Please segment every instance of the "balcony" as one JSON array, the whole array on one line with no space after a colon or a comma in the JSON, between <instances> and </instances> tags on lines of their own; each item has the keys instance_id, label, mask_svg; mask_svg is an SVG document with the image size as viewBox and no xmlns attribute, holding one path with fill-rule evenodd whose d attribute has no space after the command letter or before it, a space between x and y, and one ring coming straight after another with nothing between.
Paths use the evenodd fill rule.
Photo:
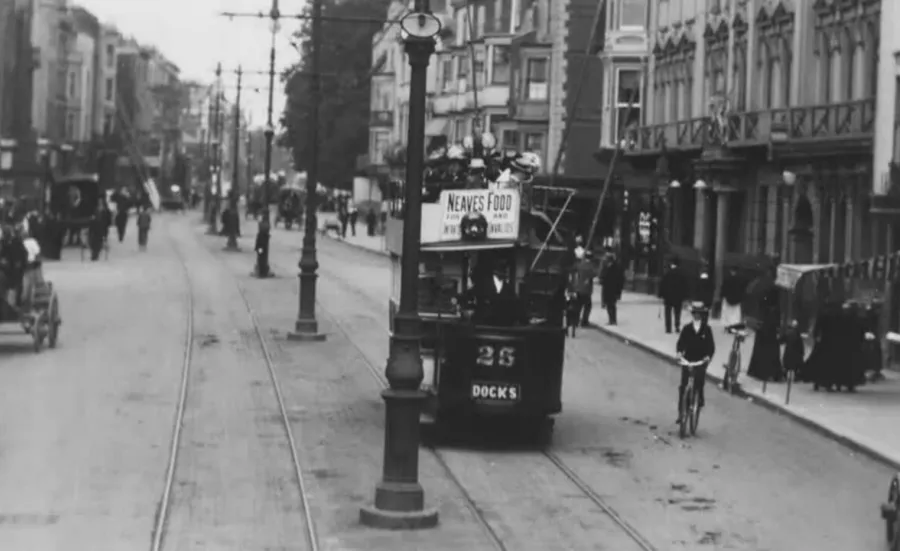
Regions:
<instances>
[{"instance_id":1,"label":"balcony","mask_svg":"<svg viewBox=\"0 0 900 551\"><path fill-rule=\"evenodd\" d=\"M663 149L689 150L718 145L723 142L732 148L750 147L767 145L773 141L773 130L780 135L778 142L786 147L810 145L837 142L845 143L864 142L874 137L875 99L860 100L826 105L785 108L728 114L721 125L709 117L704 117L664 124L650 125L633 130L631 134L632 147L625 154L634 155L656 154Z\"/></svg>"},{"instance_id":2,"label":"balcony","mask_svg":"<svg viewBox=\"0 0 900 551\"><path fill-rule=\"evenodd\" d=\"M393 111L376 111L372 110L370 116L370 128L393 128L394 122L394 115Z\"/></svg>"}]
</instances>

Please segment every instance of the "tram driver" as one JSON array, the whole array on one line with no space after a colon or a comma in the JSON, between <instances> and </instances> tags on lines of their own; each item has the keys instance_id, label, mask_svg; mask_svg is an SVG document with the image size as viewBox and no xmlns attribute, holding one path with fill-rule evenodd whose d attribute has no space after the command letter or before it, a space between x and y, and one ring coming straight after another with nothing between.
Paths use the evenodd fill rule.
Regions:
<instances>
[{"instance_id":1,"label":"tram driver","mask_svg":"<svg viewBox=\"0 0 900 551\"><path fill-rule=\"evenodd\" d=\"M511 265L506 260L490 257L482 257L476 266L473 275L474 321L481 324L497 326L511 326L528 324L528 320L525 309L516 291L514 279L510 279L511 271Z\"/></svg>"}]
</instances>

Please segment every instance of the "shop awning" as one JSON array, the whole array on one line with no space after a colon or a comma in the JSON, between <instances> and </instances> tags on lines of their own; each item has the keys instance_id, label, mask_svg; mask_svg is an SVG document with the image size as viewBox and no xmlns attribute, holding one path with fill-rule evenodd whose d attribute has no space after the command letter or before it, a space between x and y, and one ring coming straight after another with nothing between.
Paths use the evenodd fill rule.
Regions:
<instances>
[{"instance_id":1,"label":"shop awning","mask_svg":"<svg viewBox=\"0 0 900 551\"><path fill-rule=\"evenodd\" d=\"M843 264L807 265L778 265L776 283L780 288L793 289L801 279L808 277L814 277L822 279L852 279L859 280L892 281L897 280L900 275L900 250L891 254L878 256L863 260Z\"/></svg>"},{"instance_id":2,"label":"shop awning","mask_svg":"<svg viewBox=\"0 0 900 551\"><path fill-rule=\"evenodd\" d=\"M426 122L425 133L425 137L433 137L446 135L449 123L449 119L445 118L436 118Z\"/></svg>"},{"instance_id":3,"label":"shop awning","mask_svg":"<svg viewBox=\"0 0 900 551\"><path fill-rule=\"evenodd\" d=\"M786 289L793 289L802 277L808 273L829 268L833 266L829 264L782 264L777 266L776 281L776 285L781 288Z\"/></svg>"}]
</instances>

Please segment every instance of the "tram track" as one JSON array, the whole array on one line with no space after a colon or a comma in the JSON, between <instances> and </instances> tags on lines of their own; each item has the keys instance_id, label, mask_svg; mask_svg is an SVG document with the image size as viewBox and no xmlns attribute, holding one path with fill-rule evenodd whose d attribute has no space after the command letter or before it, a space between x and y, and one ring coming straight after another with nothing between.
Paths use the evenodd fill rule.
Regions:
<instances>
[{"instance_id":1,"label":"tram track","mask_svg":"<svg viewBox=\"0 0 900 551\"><path fill-rule=\"evenodd\" d=\"M579 476L558 454L548 449L541 449L538 453L556 472L560 474L586 498L593 504L641 551L659 551L657 547L636 528L618 513L614 507ZM495 549L506 550L510 548L490 522L476 500L455 473L443 453L435 447L430 445L425 447L461 494L467 507ZM371 361L366 353L351 336L349 328L330 313L326 312L334 325L358 352L368 371L382 389L389 387L387 379ZM378 308L378 303L373 297L359 289L336 272L329 270L329 279L336 282L348 292L358 297L363 301ZM387 335L389 330L383 321L378 322Z\"/></svg>"},{"instance_id":2,"label":"tram track","mask_svg":"<svg viewBox=\"0 0 900 551\"><path fill-rule=\"evenodd\" d=\"M164 483L156 510L151 538L150 551L163 551L171 508L172 496L181 449L186 407L190 392L190 384L195 336L195 298L192 281L185 257L176 238L169 232L168 238L184 274L187 290L187 316L181 377ZM303 475L300 457L271 350L245 289L237 277L232 275L232 279L242 300L254 332L277 404L278 414L289 449L293 474L299 492L300 506L303 512L306 538L309 551L319 551L319 543L315 524L312 517L306 484ZM224 263L201 245L204 251L217 263Z\"/></svg>"}]
</instances>

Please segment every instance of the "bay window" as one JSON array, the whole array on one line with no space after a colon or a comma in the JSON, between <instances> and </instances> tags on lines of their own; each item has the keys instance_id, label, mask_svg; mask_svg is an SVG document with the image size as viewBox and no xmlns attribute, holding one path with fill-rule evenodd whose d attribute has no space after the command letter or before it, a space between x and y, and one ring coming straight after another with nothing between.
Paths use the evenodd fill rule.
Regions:
<instances>
[{"instance_id":1,"label":"bay window","mask_svg":"<svg viewBox=\"0 0 900 551\"><path fill-rule=\"evenodd\" d=\"M546 58L533 58L527 60L526 73L525 99L532 100L548 100L548 72L549 60Z\"/></svg>"},{"instance_id":2,"label":"bay window","mask_svg":"<svg viewBox=\"0 0 900 551\"><path fill-rule=\"evenodd\" d=\"M616 77L615 134L614 138L616 143L626 138L628 129L640 126L641 114L641 71L636 69L617 69Z\"/></svg>"},{"instance_id":3,"label":"bay window","mask_svg":"<svg viewBox=\"0 0 900 551\"><path fill-rule=\"evenodd\" d=\"M468 56L457 56L457 91L463 91L468 89L469 75L469 65L470 61Z\"/></svg>"},{"instance_id":4,"label":"bay window","mask_svg":"<svg viewBox=\"0 0 900 551\"><path fill-rule=\"evenodd\" d=\"M441 65L441 83L440 90L445 93L451 92L454 78L453 69L453 57L449 57L442 60Z\"/></svg>"},{"instance_id":5,"label":"bay window","mask_svg":"<svg viewBox=\"0 0 900 551\"><path fill-rule=\"evenodd\" d=\"M505 45L495 45L491 47L492 55L492 67L491 84L500 85L505 85L510 83L510 47Z\"/></svg>"},{"instance_id":6,"label":"bay window","mask_svg":"<svg viewBox=\"0 0 900 551\"><path fill-rule=\"evenodd\" d=\"M618 9L615 14L617 17L615 20L617 24L617 28L627 30L631 29L638 30L646 28L647 7L648 3L646 0L618 0Z\"/></svg>"},{"instance_id":7,"label":"bay window","mask_svg":"<svg viewBox=\"0 0 900 551\"><path fill-rule=\"evenodd\" d=\"M513 151L518 152L519 148L519 133L515 130L502 130L500 147L505 151Z\"/></svg>"}]
</instances>

